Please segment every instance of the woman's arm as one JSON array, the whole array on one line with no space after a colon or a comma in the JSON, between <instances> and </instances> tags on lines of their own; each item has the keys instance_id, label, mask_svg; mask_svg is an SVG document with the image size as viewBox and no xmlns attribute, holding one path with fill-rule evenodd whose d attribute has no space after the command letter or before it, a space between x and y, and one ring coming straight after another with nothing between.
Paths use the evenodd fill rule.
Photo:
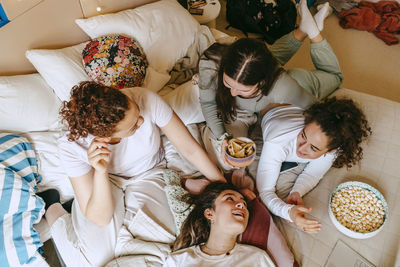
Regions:
<instances>
[{"instance_id":1,"label":"woman's arm","mask_svg":"<svg viewBox=\"0 0 400 267\"><path fill-rule=\"evenodd\" d=\"M111 185L109 180L107 168L109 162L110 152L107 148L108 144L102 140L94 139L88 149L88 158L92 168L89 172L82 176L70 178L71 183L74 189L75 197L79 204L80 209L83 215L89 220L99 226L104 226L108 225L114 213L114 202L111 190Z\"/></svg>"},{"instance_id":2,"label":"woman's arm","mask_svg":"<svg viewBox=\"0 0 400 267\"><path fill-rule=\"evenodd\" d=\"M324 155L317 159L311 160L304 169L302 173L298 177L290 193L297 192L302 196L303 196L313 189L331 167L335 159L335 153L329 153Z\"/></svg>"},{"instance_id":3,"label":"woman's arm","mask_svg":"<svg viewBox=\"0 0 400 267\"><path fill-rule=\"evenodd\" d=\"M202 58L199 63L199 96L203 114L208 126L211 130L216 138L218 138L225 133L224 123L220 117L219 117L217 112L216 95L218 83L218 67L216 62L210 59L206 59Z\"/></svg>"},{"instance_id":4,"label":"woman's arm","mask_svg":"<svg viewBox=\"0 0 400 267\"><path fill-rule=\"evenodd\" d=\"M202 148L196 141L189 132L177 115L173 113L172 117L168 124L161 128L162 130L171 142L187 160L191 163L204 175L211 181L226 181L225 179L214 163L210 160L208 156Z\"/></svg>"},{"instance_id":5,"label":"woman's arm","mask_svg":"<svg viewBox=\"0 0 400 267\"><path fill-rule=\"evenodd\" d=\"M256 179L256 183L258 191L263 202L272 213L285 219L291 221L289 214L290 209L293 205L286 204L285 202L276 195L276 184L279 177L281 165L284 160L285 160L286 156L282 148L280 145L267 142L264 142L258 167Z\"/></svg>"}]
</instances>

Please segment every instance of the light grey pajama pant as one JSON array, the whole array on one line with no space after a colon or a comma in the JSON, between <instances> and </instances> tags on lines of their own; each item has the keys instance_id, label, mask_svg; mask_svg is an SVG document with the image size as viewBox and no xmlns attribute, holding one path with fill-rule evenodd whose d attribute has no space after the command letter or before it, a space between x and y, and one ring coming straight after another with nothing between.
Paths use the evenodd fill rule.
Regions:
<instances>
[{"instance_id":1,"label":"light grey pajama pant","mask_svg":"<svg viewBox=\"0 0 400 267\"><path fill-rule=\"evenodd\" d=\"M337 58L328 42L324 39L323 41L316 43L310 43L310 53L312 61L316 69L314 70L309 70L297 68L287 70L288 74L299 83L299 85L310 92L319 99L323 99L339 87L343 79L343 78ZM291 32L278 39L269 49L273 55L281 65L285 65L299 49L303 43L294 38L293 33Z\"/></svg>"}]
</instances>

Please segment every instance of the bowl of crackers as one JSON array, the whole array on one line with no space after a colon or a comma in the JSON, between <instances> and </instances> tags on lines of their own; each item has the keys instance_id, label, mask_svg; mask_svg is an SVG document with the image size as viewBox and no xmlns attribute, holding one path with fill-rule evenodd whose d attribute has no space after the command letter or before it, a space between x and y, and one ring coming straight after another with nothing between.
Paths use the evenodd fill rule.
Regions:
<instances>
[{"instance_id":1,"label":"bowl of crackers","mask_svg":"<svg viewBox=\"0 0 400 267\"><path fill-rule=\"evenodd\" d=\"M375 188L365 183L356 181L350 181L339 184L334 190L331 195L329 205L329 216L332 222L339 231L350 237L358 239L364 239L372 237L381 231L385 223L388 219L388 206L386 201L382 194Z\"/></svg>"},{"instance_id":2,"label":"bowl of crackers","mask_svg":"<svg viewBox=\"0 0 400 267\"><path fill-rule=\"evenodd\" d=\"M245 167L249 165L254 161L256 154L256 146L254 142L250 139L246 137L236 137L238 138L233 138L228 141L228 145L225 154L227 162L233 166L238 167Z\"/></svg>"}]
</instances>

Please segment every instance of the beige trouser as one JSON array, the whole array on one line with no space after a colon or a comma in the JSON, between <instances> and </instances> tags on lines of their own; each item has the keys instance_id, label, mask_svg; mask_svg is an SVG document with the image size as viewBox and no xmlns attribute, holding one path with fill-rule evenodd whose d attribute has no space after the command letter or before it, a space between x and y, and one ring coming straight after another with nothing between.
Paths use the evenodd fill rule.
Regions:
<instances>
[{"instance_id":1,"label":"beige trouser","mask_svg":"<svg viewBox=\"0 0 400 267\"><path fill-rule=\"evenodd\" d=\"M123 225L129 227L129 223L140 209L154 219L158 224L171 233L177 232L164 190L163 171L163 166L159 166L140 175L133 177L129 180L125 180L120 178L111 176L113 182L112 191L115 203L115 212L110 224L104 227L99 227L86 219L80 211L77 201L74 201L71 214L67 214L57 219L51 228L52 236L55 243L60 254L67 266L103 266L115 257L115 249L120 230Z\"/></svg>"}]
</instances>

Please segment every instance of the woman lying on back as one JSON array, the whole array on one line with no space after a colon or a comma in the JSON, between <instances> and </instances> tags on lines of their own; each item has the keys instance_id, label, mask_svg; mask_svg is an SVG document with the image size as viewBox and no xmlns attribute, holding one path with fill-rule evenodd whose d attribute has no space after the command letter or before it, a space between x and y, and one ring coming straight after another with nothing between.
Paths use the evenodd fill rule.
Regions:
<instances>
[{"instance_id":1,"label":"woman lying on back","mask_svg":"<svg viewBox=\"0 0 400 267\"><path fill-rule=\"evenodd\" d=\"M164 265L168 267L177 266L207 266L220 267L233 266L237 267L246 266L275 266L273 262L266 252L254 246L239 244L236 242L239 235L245 231L248 222L249 214L246 201L237 188L229 184L217 182L208 185L195 201L195 206L185 221L182 227L181 232L174 245L175 252L168 256Z\"/></svg>"}]
</instances>

